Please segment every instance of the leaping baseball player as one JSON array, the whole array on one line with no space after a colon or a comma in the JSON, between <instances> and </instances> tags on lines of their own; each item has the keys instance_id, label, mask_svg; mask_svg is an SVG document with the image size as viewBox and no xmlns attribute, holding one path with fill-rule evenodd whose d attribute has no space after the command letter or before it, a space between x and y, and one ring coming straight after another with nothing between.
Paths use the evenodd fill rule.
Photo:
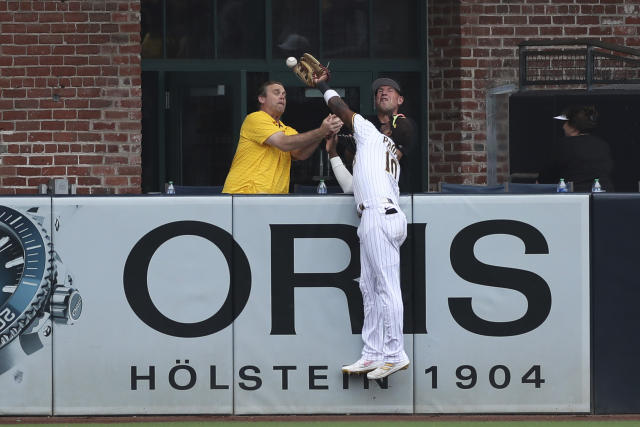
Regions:
<instances>
[{"instance_id":1,"label":"leaping baseball player","mask_svg":"<svg viewBox=\"0 0 640 427\"><path fill-rule=\"evenodd\" d=\"M357 232L360 242L361 275L359 285L362 293L364 306L364 322L362 331L363 347L359 360L342 368L342 372L350 374L367 374L367 379L382 379L400 370L408 368L410 361L404 350L403 335L403 306L400 283L400 247L407 236L407 219L398 206L399 194L398 180L400 173L397 144L410 140L410 129L404 126L403 120L396 120L388 135L379 132L374 125L359 114L352 111L334 90L327 85L329 71L310 55L306 54L300 60L301 68L293 70L309 87L315 87L321 91L330 110L340 118L348 128L352 128L356 146L356 153L353 163L353 177L337 155L330 159L335 175L344 192L353 192L358 213L362 218ZM327 151L335 153L336 136L327 140Z\"/></svg>"}]
</instances>

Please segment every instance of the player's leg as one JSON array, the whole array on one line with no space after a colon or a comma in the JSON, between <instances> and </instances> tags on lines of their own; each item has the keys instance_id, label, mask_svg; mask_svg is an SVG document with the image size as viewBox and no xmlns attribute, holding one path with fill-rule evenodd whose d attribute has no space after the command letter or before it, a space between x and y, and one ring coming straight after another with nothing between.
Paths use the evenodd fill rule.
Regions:
<instances>
[{"instance_id":1,"label":"player's leg","mask_svg":"<svg viewBox=\"0 0 640 427\"><path fill-rule=\"evenodd\" d=\"M362 331L362 337L364 344L362 356L370 360L383 360L384 331L382 325L382 311L376 290L376 284L375 267L372 262L370 251L371 243L371 236L366 232L360 233L360 251L361 273L359 286L362 294L364 307L364 319Z\"/></svg>"},{"instance_id":2,"label":"player's leg","mask_svg":"<svg viewBox=\"0 0 640 427\"><path fill-rule=\"evenodd\" d=\"M380 214L379 240L372 258L377 259L375 273L378 279L376 291L382 304L385 339L383 350L386 364L367 375L372 379L383 378L398 370L407 368L410 360L404 350L403 329L403 307L400 280L400 247L406 236L406 218L402 212L391 215Z\"/></svg>"},{"instance_id":3,"label":"player's leg","mask_svg":"<svg viewBox=\"0 0 640 427\"><path fill-rule=\"evenodd\" d=\"M360 255L361 271L359 285L363 297L364 313L364 319L362 331L363 348L360 359L353 364L342 367L342 372L353 374L359 374L369 372L383 365L383 356L382 352L383 342L383 331L381 317L381 312L376 301L377 296L375 292L375 276L372 275L371 259L368 253L366 242L367 240L367 221L364 215L358 231L358 235L360 240Z\"/></svg>"}]
</instances>

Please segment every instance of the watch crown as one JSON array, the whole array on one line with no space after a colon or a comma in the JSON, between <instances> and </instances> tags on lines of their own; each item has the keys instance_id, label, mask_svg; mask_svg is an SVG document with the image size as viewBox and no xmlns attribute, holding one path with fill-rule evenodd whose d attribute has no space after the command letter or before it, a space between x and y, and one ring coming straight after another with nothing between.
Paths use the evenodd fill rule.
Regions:
<instances>
[{"instance_id":1,"label":"watch crown","mask_svg":"<svg viewBox=\"0 0 640 427\"><path fill-rule=\"evenodd\" d=\"M59 286L54 289L51 301L51 314L55 321L71 324L78 320L82 311L82 299L79 293L76 289L65 286Z\"/></svg>"}]
</instances>

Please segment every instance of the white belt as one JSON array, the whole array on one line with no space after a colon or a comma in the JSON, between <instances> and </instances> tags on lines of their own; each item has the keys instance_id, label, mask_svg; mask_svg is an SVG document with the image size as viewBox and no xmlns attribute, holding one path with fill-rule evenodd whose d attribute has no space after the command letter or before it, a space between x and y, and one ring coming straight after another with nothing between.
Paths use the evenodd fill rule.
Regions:
<instances>
[{"instance_id":1,"label":"white belt","mask_svg":"<svg viewBox=\"0 0 640 427\"><path fill-rule=\"evenodd\" d=\"M378 205L390 204L395 206L395 203L391 199L387 198L378 198L376 199L372 199L364 201L357 205L358 215L362 216L362 211L370 208L380 206ZM385 214L393 214L399 212L396 208L391 206L385 210Z\"/></svg>"}]
</instances>

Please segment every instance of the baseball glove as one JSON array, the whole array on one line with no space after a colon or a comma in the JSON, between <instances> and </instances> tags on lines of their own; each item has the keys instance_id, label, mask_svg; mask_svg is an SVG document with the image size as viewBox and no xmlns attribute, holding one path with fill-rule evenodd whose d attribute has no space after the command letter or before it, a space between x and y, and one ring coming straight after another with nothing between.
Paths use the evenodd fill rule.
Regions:
<instances>
[{"instance_id":1,"label":"baseball glove","mask_svg":"<svg viewBox=\"0 0 640 427\"><path fill-rule=\"evenodd\" d=\"M317 79L326 73L328 81L330 74L328 68L321 64L318 60L308 53L304 53L293 70L297 77L305 84L310 87L315 87L314 78Z\"/></svg>"}]
</instances>

